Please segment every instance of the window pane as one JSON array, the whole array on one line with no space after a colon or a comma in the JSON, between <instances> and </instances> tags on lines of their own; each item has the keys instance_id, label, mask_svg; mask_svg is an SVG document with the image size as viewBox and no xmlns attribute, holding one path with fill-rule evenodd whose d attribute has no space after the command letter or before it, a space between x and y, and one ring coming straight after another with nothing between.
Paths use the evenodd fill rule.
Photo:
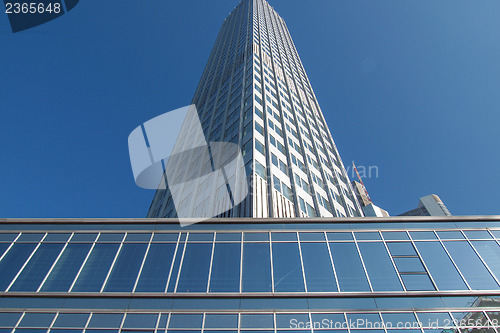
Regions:
<instances>
[{"instance_id":1,"label":"window pane","mask_svg":"<svg viewBox=\"0 0 500 333\"><path fill-rule=\"evenodd\" d=\"M252 328L273 329L274 327L274 322L273 315L271 314L242 314L241 317L241 327L242 329L247 328Z\"/></svg>"},{"instance_id":2,"label":"window pane","mask_svg":"<svg viewBox=\"0 0 500 333\"><path fill-rule=\"evenodd\" d=\"M59 254L63 247L63 244L53 243L47 243L41 245L37 250L23 270L9 291L36 291L50 269L50 268Z\"/></svg>"},{"instance_id":3,"label":"window pane","mask_svg":"<svg viewBox=\"0 0 500 333\"><path fill-rule=\"evenodd\" d=\"M452 320L449 314L444 312L417 312L417 315L422 325L422 327L427 327L434 328L450 326L452 322Z\"/></svg>"},{"instance_id":4,"label":"window pane","mask_svg":"<svg viewBox=\"0 0 500 333\"><path fill-rule=\"evenodd\" d=\"M276 327L279 329L303 328L310 324L309 315L306 313L286 314L282 314L276 313Z\"/></svg>"},{"instance_id":5,"label":"window pane","mask_svg":"<svg viewBox=\"0 0 500 333\"><path fill-rule=\"evenodd\" d=\"M382 313L383 322L384 322L387 328L418 328L419 324L413 312L407 312L403 313Z\"/></svg>"},{"instance_id":6,"label":"window pane","mask_svg":"<svg viewBox=\"0 0 500 333\"><path fill-rule=\"evenodd\" d=\"M77 274L91 247L91 244L79 243L70 243L65 249L41 289L41 291L60 292L67 292L69 289Z\"/></svg>"},{"instance_id":7,"label":"window pane","mask_svg":"<svg viewBox=\"0 0 500 333\"><path fill-rule=\"evenodd\" d=\"M122 247L114 265L104 291L109 292L130 292L132 291L147 248L147 244L136 244L124 244Z\"/></svg>"},{"instance_id":8,"label":"window pane","mask_svg":"<svg viewBox=\"0 0 500 333\"><path fill-rule=\"evenodd\" d=\"M25 314L19 325L19 327L49 327L55 315L55 313L25 313Z\"/></svg>"},{"instance_id":9,"label":"window pane","mask_svg":"<svg viewBox=\"0 0 500 333\"><path fill-rule=\"evenodd\" d=\"M123 326L123 328L155 328L158 317L158 314L139 314L129 313L126 317Z\"/></svg>"},{"instance_id":10,"label":"window pane","mask_svg":"<svg viewBox=\"0 0 500 333\"><path fill-rule=\"evenodd\" d=\"M498 285L493 278L472 248L466 241L445 241L444 244L458 267L469 284L470 287L475 290L486 290L499 289Z\"/></svg>"},{"instance_id":11,"label":"window pane","mask_svg":"<svg viewBox=\"0 0 500 333\"><path fill-rule=\"evenodd\" d=\"M348 232L329 232L331 233L327 233L327 238L328 236L329 241L338 240L353 240L353 238L352 233Z\"/></svg>"},{"instance_id":12,"label":"window pane","mask_svg":"<svg viewBox=\"0 0 500 333\"><path fill-rule=\"evenodd\" d=\"M172 243L155 243L150 246L147 257L142 270L141 275L136 288L136 292L165 292L168 277L176 244Z\"/></svg>"},{"instance_id":13,"label":"window pane","mask_svg":"<svg viewBox=\"0 0 500 333\"><path fill-rule=\"evenodd\" d=\"M405 255L403 256L413 255L417 255L417 254L411 242L389 242L387 243L390 253L394 256Z\"/></svg>"},{"instance_id":14,"label":"window pane","mask_svg":"<svg viewBox=\"0 0 500 333\"><path fill-rule=\"evenodd\" d=\"M169 323L169 328L190 328L194 329L197 328L201 328L202 326L203 315L201 314L171 314L170 320Z\"/></svg>"},{"instance_id":15,"label":"window pane","mask_svg":"<svg viewBox=\"0 0 500 333\"><path fill-rule=\"evenodd\" d=\"M240 272L241 244L237 243L216 243L214 253L210 286L210 292L239 292Z\"/></svg>"},{"instance_id":16,"label":"window pane","mask_svg":"<svg viewBox=\"0 0 500 333\"><path fill-rule=\"evenodd\" d=\"M308 292L331 291L338 291L337 288L330 257L326 243L301 243L301 248L305 273Z\"/></svg>"},{"instance_id":17,"label":"window pane","mask_svg":"<svg viewBox=\"0 0 500 333\"><path fill-rule=\"evenodd\" d=\"M464 282L443 248L439 242L415 242L415 244L422 257L422 258L426 265L437 286L441 290L468 290Z\"/></svg>"},{"instance_id":18,"label":"window pane","mask_svg":"<svg viewBox=\"0 0 500 333\"><path fill-rule=\"evenodd\" d=\"M297 234L293 232L273 232L272 231L271 236L272 241L297 241Z\"/></svg>"},{"instance_id":19,"label":"window pane","mask_svg":"<svg viewBox=\"0 0 500 333\"><path fill-rule=\"evenodd\" d=\"M0 272L3 272L0 275L0 290L3 291L8 287L11 281L16 275L36 246L36 244L30 243L24 244L15 244L8 252L0 262Z\"/></svg>"},{"instance_id":20,"label":"window pane","mask_svg":"<svg viewBox=\"0 0 500 333\"><path fill-rule=\"evenodd\" d=\"M212 248L212 243L188 243L186 246L186 250L182 264L177 292L206 292L207 288L210 263Z\"/></svg>"},{"instance_id":21,"label":"window pane","mask_svg":"<svg viewBox=\"0 0 500 333\"><path fill-rule=\"evenodd\" d=\"M435 289L428 275L426 274L402 274L401 277L405 286L408 291L416 291L435 290Z\"/></svg>"},{"instance_id":22,"label":"window pane","mask_svg":"<svg viewBox=\"0 0 500 333\"><path fill-rule=\"evenodd\" d=\"M0 311L0 327L14 327L18 321L21 315L21 313L1 313Z\"/></svg>"},{"instance_id":23,"label":"window pane","mask_svg":"<svg viewBox=\"0 0 500 333\"><path fill-rule=\"evenodd\" d=\"M274 282L275 292L297 292L304 291L304 285L298 243L273 243L272 246L273 264Z\"/></svg>"},{"instance_id":24,"label":"window pane","mask_svg":"<svg viewBox=\"0 0 500 333\"><path fill-rule=\"evenodd\" d=\"M380 240L381 238L379 233L377 232L355 232L355 236L357 240Z\"/></svg>"},{"instance_id":25,"label":"window pane","mask_svg":"<svg viewBox=\"0 0 500 333\"><path fill-rule=\"evenodd\" d=\"M238 327L238 314L206 314L205 319L205 323L204 328L207 329L232 329L230 328L237 329Z\"/></svg>"},{"instance_id":26,"label":"window pane","mask_svg":"<svg viewBox=\"0 0 500 333\"><path fill-rule=\"evenodd\" d=\"M120 327L123 316L123 314L111 314L93 313L90 321L88 327L95 328L118 328Z\"/></svg>"},{"instance_id":27,"label":"window pane","mask_svg":"<svg viewBox=\"0 0 500 333\"><path fill-rule=\"evenodd\" d=\"M437 239L437 238L434 232L430 231L411 231L410 234L413 240L433 240Z\"/></svg>"},{"instance_id":28,"label":"window pane","mask_svg":"<svg viewBox=\"0 0 500 333\"><path fill-rule=\"evenodd\" d=\"M491 240L492 238L488 231L484 230L465 230L464 232L466 236L470 239L482 239Z\"/></svg>"},{"instance_id":29,"label":"window pane","mask_svg":"<svg viewBox=\"0 0 500 333\"><path fill-rule=\"evenodd\" d=\"M347 328L347 324L344 317L344 313L312 313L311 318L313 323L321 323L323 329L324 328L334 329ZM336 331L339 333L345 333L347 332L341 331ZM324 330L320 332L325 332Z\"/></svg>"},{"instance_id":30,"label":"window pane","mask_svg":"<svg viewBox=\"0 0 500 333\"><path fill-rule=\"evenodd\" d=\"M398 270L400 273L409 272L425 272L425 269L421 262L419 258L411 257L405 257L401 258L394 258L394 261L396 265Z\"/></svg>"},{"instance_id":31,"label":"window pane","mask_svg":"<svg viewBox=\"0 0 500 333\"><path fill-rule=\"evenodd\" d=\"M385 240L408 240L409 238L406 232L399 232L394 231L390 232L382 232L382 234Z\"/></svg>"},{"instance_id":32,"label":"window pane","mask_svg":"<svg viewBox=\"0 0 500 333\"><path fill-rule=\"evenodd\" d=\"M349 242L349 243L329 243L340 287L340 291L370 291L369 285L356 247L354 243Z\"/></svg>"},{"instance_id":33,"label":"window pane","mask_svg":"<svg viewBox=\"0 0 500 333\"><path fill-rule=\"evenodd\" d=\"M83 328L88 320L89 314L76 314L64 313L60 313L57 318L53 326L53 327L64 328Z\"/></svg>"},{"instance_id":34,"label":"window pane","mask_svg":"<svg viewBox=\"0 0 500 333\"><path fill-rule=\"evenodd\" d=\"M106 277L109 269L114 259L116 253L119 247L119 244L96 244L91 253L73 288L72 291L79 292L99 292Z\"/></svg>"},{"instance_id":35,"label":"window pane","mask_svg":"<svg viewBox=\"0 0 500 333\"><path fill-rule=\"evenodd\" d=\"M377 326L382 328L382 321L378 313L346 313L347 321L349 323L354 323L354 328L361 329L369 329ZM359 332L358 330L353 332Z\"/></svg>"},{"instance_id":36,"label":"window pane","mask_svg":"<svg viewBox=\"0 0 500 333\"><path fill-rule=\"evenodd\" d=\"M244 243L242 287L243 292L267 292L272 290L271 285L271 275L270 252L269 243Z\"/></svg>"},{"instance_id":37,"label":"window pane","mask_svg":"<svg viewBox=\"0 0 500 333\"><path fill-rule=\"evenodd\" d=\"M402 290L402 287L394 267L391 261L384 244L382 242L366 243L359 243L359 247L372 287L374 291L398 291Z\"/></svg>"},{"instance_id":38,"label":"window pane","mask_svg":"<svg viewBox=\"0 0 500 333\"><path fill-rule=\"evenodd\" d=\"M478 252L493 273L498 278L500 278L500 246L494 241L472 241L473 246Z\"/></svg>"}]
</instances>

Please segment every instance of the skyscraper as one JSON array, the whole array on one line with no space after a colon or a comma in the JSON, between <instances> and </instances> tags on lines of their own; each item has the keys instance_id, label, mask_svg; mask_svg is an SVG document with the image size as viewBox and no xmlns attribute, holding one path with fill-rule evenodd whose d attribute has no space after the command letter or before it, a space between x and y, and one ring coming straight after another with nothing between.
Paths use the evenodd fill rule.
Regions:
<instances>
[{"instance_id":1,"label":"skyscraper","mask_svg":"<svg viewBox=\"0 0 500 333\"><path fill-rule=\"evenodd\" d=\"M364 216L350 183L348 176L285 22L265 0L243 0L224 21L194 96L192 104L196 105L199 118L207 142L231 142L239 145L243 156L248 182L248 195L244 201L218 217L337 217ZM149 210L147 217L178 217L169 187L157 191ZM205 201L204 205L217 205L217 189L214 185L211 202ZM198 217L199 212L212 209L200 206L192 208L192 217ZM190 140L186 137L177 140Z\"/></svg>"}]
</instances>

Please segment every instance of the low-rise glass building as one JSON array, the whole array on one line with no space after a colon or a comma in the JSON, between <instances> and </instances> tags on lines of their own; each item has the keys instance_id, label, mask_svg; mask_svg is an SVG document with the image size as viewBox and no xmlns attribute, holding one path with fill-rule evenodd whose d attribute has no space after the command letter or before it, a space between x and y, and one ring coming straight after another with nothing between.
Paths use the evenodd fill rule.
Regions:
<instances>
[{"instance_id":1,"label":"low-rise glass building","mask_svg":"<svg viewBox=\"0 0 500 333\"><path fill-rule=\"evenodd\" d=\"M173 219L1 219L0 247L0 332L185 332L298 332L376 333L469 332L496 332L500 315L500 216L477 217L428 217L286 219L235 219L209 220L183 228Z\"/></svg>"}]
</instances>

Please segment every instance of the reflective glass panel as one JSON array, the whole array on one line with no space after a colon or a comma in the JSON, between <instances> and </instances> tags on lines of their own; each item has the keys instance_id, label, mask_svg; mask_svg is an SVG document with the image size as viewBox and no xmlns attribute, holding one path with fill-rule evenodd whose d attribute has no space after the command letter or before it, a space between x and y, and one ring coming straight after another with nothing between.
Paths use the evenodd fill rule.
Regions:
<instances>
[{"instance_id":1,"label":"reflective glass panel","mask_svg":"<svg viewBox=\"0 0 500 333\"><path fill-rule=\"evenodd\" d=\"M238 314L206 314L204 328L207 329L224 329L222 328L231 329L238 329Z\"/></svg>"},{"instance_id":2,"label":"reflective glass panel","mask_svg":"<svg viewBox=\"0 0 500 333\"><path fill-rule=\"evenodd\" d=\"M185 243L179 243L178 246L175 256L175 259L171 274L170 279L168 283L168 292L173 292L175 288L179 270L181 260L184 248L185 248Z\"/></svg>"},{"instance_id":3,"label":"reflective glass panel","mask_svg":"<svg viewBox=\"0 0 500 333\"><path fill-rule=\"evenodd\" d=\"M210 292L239 292L240 276L241 244L239 243L216 243L214 251L211 277L210 284Z\"/></svg>"},{"instance_id":4,"label":"reflective glass panel","mask_svg":"<svg viewBox=\"0 0 500 333\"><path fill-rule=\"evenodd\" d=\"M347 324L344 317L343 313L311 313L311 319L315 328L318 326L325 329L336 329L347 328ZM325 331L320 331L323 332Z\"/></svg>"},{"instance_id":5,"label":"reflective glass panel","mask_svg":"<svg viewBox=\"0 0 500 333\"><path fill-rule=\"evenodd\" d=\"M329 253L328 248L326 243L301 243L301 247L306 280L308 292L333 291L338 291Z\"/></svg>"},{"instance_id":6,"label":"reflective glass panel","mask_svg":"<svg viewBox=\"0 0 500 333\"><path fill-rule=\"evenodd\" d=\"M385 240L409 240L409 238L406 232L402 232L393 231L389 232L382 232L382 234Z\"/></svg>"},{"instance_id":7,"label":"reflective glass panel","mask_svg":"<svg viewBox=\"0 0 500 333\"><path fill-rule=\"evenodd\" d=\"M277 313L276 316L276 328L281 329L290 329L305 328L306 326L310 327L310 322L308 313L283 314Z\"/></svg>"},{"instance_id":8,"label":"reflective glass panel","mask_svg":"<svg viewBox=\"0 0 500 333\"><path fill-rule=\"evenodd\" d=\"M439 242L414 242L423 259L430 273L440 290L467 290L467 286L460 276L452 262Z\"/></svg>"},{"instance_id":9,"label":"reflective glass panel","mask_svg":"<svg viewBox=\"0 0 500 333\"><path fill-rule=\"evenodd\" d=\"M374 291L398 291L403 290L397 274L390 258L384 243L380 242L364 243L359 243L359 247L372 287Z\"/></svg>"},{"instance_id":10,"label":"reflective glass panel","mask_svg":"<svg viewBox=\"0 0 500 333\"><path fill-rule=\"evenodd\" d=\"M379 233L377 232L356 232L354 233L357 240L380 240L381 238Z\"/></svg>"},{"instance_id":11,"label":"reflective glass panel","mask_svg":"<svg viewBox=\"0 0 500 333\"><path fill-rule=\"evenodd\" d=\"M299 249L297 243L273 243L272 246L273 266L274 280L274 288L275 292L298 292L305 291Z\"/></svg>"},{"instance_id":12,"label":"reflective glass panel","mask_svg":"<svg viewBox=\"0 0 500 333\"><path fill-rule=\"evenodd\" d=\"M492 238L488 231L484 230L465 230L464 232L468 239L482 239L491 240Z\"/></svg>"},{"instance_id":13,"label":"reflective glass panel","mask_svg":"<svg viewBox=\"0 0 500 333\"><path fill-rule=\"evenodd\" d=\"M123 245L117 258L113 266L111 273L104 289L105 292L130 292L132 291L147 248L147 244L128 243Z\"/></svg>"},{"instance_id":14,"label":"reflective glass panel","mask_svg":"<svg viewBox=\"0 0 500 333\"><path fill-rule=\"evenodd\" d=\"M8 287L12 280L16 275L30 255L35 248L37 244L29 243L23 244L14 244L12 248L8 251L0 262L0 272L3 272L0 275L0 290L3 291Z\"/></svg>"},{"instance_id":15,"label":"reflective glass panel","mask_svg":"<svg viewBox=\"0 0 500 333\"><path fill-rule=\"evenodd\" d=\"M190 329L201 328L202 326L203 315L201 314L180 314L172 313L170 319L169 324L169 328L181 328L186 329L184 328Z\"/></svg>"},{"instance_id":16,"label":"reflective glass panel","mask_svg":"<svg viewBox=\"0 0 500 333\"><path fill-rule=\"evenodd\" d=\"M493 278L472 248L468 242L464 241L445 241L444 244L455 262L472 289L475 290L484 290L499 289L498 285Z\"/></svg>"},{"instance_id":17,"label":"reflective glass panel","mask_svg":"<svg viewBox=\"0 0 500 333\"><path fill-rule=\"evenodd\" d=\"M449 314L445 312L417 312L417 315L423 327L432 328L437 328L444 327L452 325L452 320Z\"/></svg>"},{"instance_id":18,"label":"reflective glass panel","mask_svg":"<svg viewBox=\"0 0 500 333\"><path fill-rule=\"evenodd\" d=\"M265 292L272 291L271 273L270 252L269 243L244 243L243 262L242 285L242 292Z\"/></svg>"},{"instance_id":19,"label":"reflective glass panel","mask_svg":"<svg viewBox=\"0 0 500 333\"><path fill-rule=\"evenodd\" d=\"M473 246L485 262L496 277L500 279L500 246L494 241L472 241Z\"/></svg>"},{"instance_id":20,"label":"reflective glass panel","mask_svg":"<svg viewBox=\"0 0 500 333\"><path fill-rule=\"evenodd\" d=\"M410 231L410 234L413 240L433 240L437 239L437 237L434 232L430 231Z\"/></svg>"},{"instance_id":21,"label":"reflective glass panel","mask_svg":"<svg viewBox=\"0 0 500 333\"><path fill-rule=\"evenodd\" d=\"M419 258L415 257L404 257L400 258L394 258L394 261L396 265L399 272L425 272L425 269L421 262Z\"/></svg>"},{"instance_id":22,"label":"reflective glass panel","mask_svg":"<svg viewBox=\"0 0 500 333\"><path fill-rule=\"evenodd\" d=\"M273 315L271 314L241 314L241 328L243 329L248 328L252 328L273 329L274 327L274 322Z\"/></svg>"},{"instance_id":23,"label":"reflective glass panel","mask_svg":"<svg viewBox=\"0 0 500 333\"><path fill-rule=\"evenodd\" d=\"M400 256L417 255L417 254L411 242L389 242L387 243L390 253L394 256Z\"/></svg>"},{"instance_id":24,"label":"reflective glass panel","mask_svg":"<svg viewBox=\"0 0 500 333\"><path fill-rule=\"evenodd\" d=\"M36 291L48 272L63 247L63 244L53 243L43 243L39 247L16 280L9 291Z\"/></svg>"},{"instance_id":25,"label":"reflective glass panel","mask_svg":"<svg viewBox=\"0 0 500 333\"><path fill-rule=\"evenodd\" d=\"M175 250L176 244L174 243L156 243L151 244L136 288L136 292L165 292L169 272L171 267L173 255Z\"/></svg>"},{"instance_id":26,"label":"reflective glass panel","mask_svg":"<svg viewBox=\"0 0 500 333\"><path fill-rule=\"evenodd\" d=\"M0 312L0 327L14 327L18 321L21 315L21 313L6 313Z\"/></svg>"},{"instance_id":27,"label":"reflective glass panel","mask_svg":"<svg viewBox=\"0 0 500 333\"><path fill-rule=\"evenodd\" d=\"M340 291L370 291L369 285L356 247L354 243L329 243L337 276L340 287Z\"/></svg>"},{"instance_id":28,"label":"reflective glass panel","mask_svg":"<svg viewBox=\"0 0 500 333\"><path fill-rule=\"evenodd\" d=\"M212 251L212 243L189 243L186 245L186 249L181 269L177 292L206 292L207 288L210 262Z\"/></svg>"},{"instance_id":29,"label":"reflective glass panel","mask_svg":"<svg viewBox=\"0 0 500 333\"><path fill-rule=\"evenodd\" d=\"M104 313L93 313L89 323L88 327L93 328L119 328L121 324L123 316L123 314L119 313L120 314Z\"/></svg>"},{"instance_id":30,"label":"reflective glass panel","mask_svg":"<svg viewBox=\"0 0 500 333\"><path fill-rule=\"evenodd\" d=\"M329 241L342 240L353 240L353 238L352 233L348 232L328 232L327 235Z\"/></svg>"},{"instance_id":31,"label":"reflective glass panel","mask_svg":"<svg viewBox=\"0 0 500 333\"><path fill-rule=\"evenodd\" d=\"M79 243L70 243L64 250L42 287L40 291L62 292L66 292L68 291L76 276L91 247L91 244Z\"/></svg>"},{"instance_id":32,"label":"reflective glass panel","mask_svg":"<svg viewBox=\"0 0 500 333\"><path fill-rule=\"evenodd\" d=\"M62 328L74 328L85 327L85 325L88 319L89 315L90 314L78 314L64 313L60 313L57 318L53 326L53 327Z\"/></svg>"},{"instance_id":33,"label":"reflective glass panel","mask_svg":"<svg viewBox=\"0 0 500 333\"><path fill-rule=\"evenodd\" d=\"M428 275L426 274L402 274L401 277L405 286L405 288L409 291L418 291L435 290L435 289Z\"/></svg>"},{"instance_id":34,"label":"reflective glass panel","mask_svg":"<svg viewBox=\"0 0 500 333\"><path fill-rule=\"evenodd\" d=\"M55 315L55 313L25 313L19 325L19 327L49 327Z\"/></svg>"},{"instance_id":35,"label":"reflective glass panel","mask_svg":"<svg viewBox=\"0 0 500 333\"><path fill-rule=\"evenodd\" d=\"M119 244L110 244L105 243L101 244L96 244L89 256L72 290L75 292L99 292L105 279L119 247Z\"/></svg>"},{"instance_id":36,"label":"reflective glass panel","mask_svg":"<svg viewBox=\"0 0 500 333\"><path fill-rule=\"evenodd\" d=\"M156 326L157 321L158 317L158 314L143 314L129 313L128 315L127 313L125 320L123 324L123 328L155 328Z\"/></svg>"}]
</instances>

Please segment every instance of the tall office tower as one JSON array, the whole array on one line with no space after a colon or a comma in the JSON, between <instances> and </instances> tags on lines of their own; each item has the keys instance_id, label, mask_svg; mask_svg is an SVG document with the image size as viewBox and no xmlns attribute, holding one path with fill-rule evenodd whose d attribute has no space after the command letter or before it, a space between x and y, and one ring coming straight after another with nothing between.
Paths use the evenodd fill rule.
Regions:
<instances>
[{"instance_id":1,"label":"tall office tower","mask_svg":"<svg viewBox=\"0 0 500 333\"><path fill-rule=\"evenodd\" d=\"M398 215L401 216L451 216L451 214L441 199L436 194L433 194L420 198L417 208L410 210Z\"/></svg>"},{"instance_id":2,"label":"tall office tower","mask_svg":"<svg viewBox=\"0 0 500 333\"><path fill-rule=\"evenodd\" d=\"M243 0L224 21L191 104L196 105L202 129L207 142L231 142L239 145L242 153L247 176L248 197L225 213L211 216L226 217L339 217L364 216L349 181L348 176L285 22L265 0ZM157 191L149 210L147 217L178 217L169 186ZM210 200L204 202L204 206L192 207L192 215L182 217L198 217L199 211L208 212L218 204L217 189L214 185ZM189 136L177 140L190 140Z\"/></svg>"}]
</instances>

